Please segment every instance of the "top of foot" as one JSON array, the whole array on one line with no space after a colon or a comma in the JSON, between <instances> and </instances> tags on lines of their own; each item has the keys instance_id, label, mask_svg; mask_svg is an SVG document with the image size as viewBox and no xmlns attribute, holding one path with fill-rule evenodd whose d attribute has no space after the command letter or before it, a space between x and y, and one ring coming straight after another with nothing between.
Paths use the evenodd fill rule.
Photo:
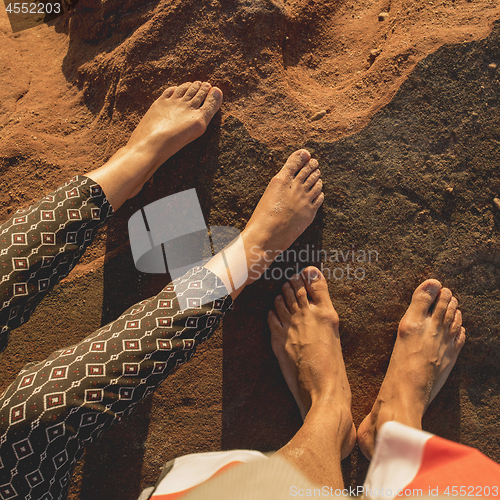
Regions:
<instances>
[{"instance_id":1,"label":"top of foot","mask_svg":"<svg viewBox=\"0 0 500 500\"><path fill-rule=\"evenodd\" d=\"M321 179L317 160L313 159L307 150L302 149L293 153L279 172L272 178L255 210L242 235L244 239L245 247L248 255L255 255L264 252L266 256L267 265L290 246L305 230L313 220L324 199L322 188L323 184ZM266 266L252 266L254 281L264 271Z\"/></svg>"},{"instance_id":2,"label":"top of foot","mask_svg":"<svg viewBox=\"0 0 500 500\"><path fill-rule=\"evenodd\" d=\"M449 289L443 288L438 280L427 280L418 287L413 294L412 301L399 326L397 338L386 375L375 403L370 414L365 418L358 430L358 441L363 452L371 460L375 444L376 432L385 421L394 420L416 428L421 428L421 419L428 406L442 387L455 363L459 353L465 342L465 330L462 326L462 314L457 308L458 302Z\"/></svg>"},{"instance_id":3,"label":"top of foot","mask_svg":"<svg viewBox=\"0 0 500 500\"><path fill-rule=\"evenodd\" d=\"M287 249L300 234L310 225L323 201L322 184L317 160L313 159L307 150L298 150L291 155L283 167L271 180L253 213L251 218L241 235L245 251L243 255L238 245L231 245L224 249L224 259L217 255L204 266L221 277L234 300L245 286L257 280L278 255ZM226 270L229 262L232 274L248 276L244 284L234 291Z\"/></svg>"},{"instance_id":4,"label":"top of foot","mask_svg":"<svg viewBox=\"0 0 500 500\"><path fill-rule=\"evenodd\" d=\"M155 170L170 157L186 145L202 135L205 131L210 121L221 107L223 95L220 89L213 87L207 82L188 82L178 86L166 89L158 99L153 103L136 128L130 138L127 147L143 153L151 163L151 170Z\"/></svg>"},{"instance_id":5,"label":"top of foot","mask_svg":"<svg viewBox=\"0 0 500 500\"><path fill-rule=\"evenodd\" d=\"M194 82L168 88L151 106L132 134L126 146L120 149L102 166L86 174L102 187L114 210L118 209L126 200L138 194L145 183L164 162L186 145L203 134L212 118L220 108L222 101L222 92L208 83Z\"/></svg>"}]
</instances>

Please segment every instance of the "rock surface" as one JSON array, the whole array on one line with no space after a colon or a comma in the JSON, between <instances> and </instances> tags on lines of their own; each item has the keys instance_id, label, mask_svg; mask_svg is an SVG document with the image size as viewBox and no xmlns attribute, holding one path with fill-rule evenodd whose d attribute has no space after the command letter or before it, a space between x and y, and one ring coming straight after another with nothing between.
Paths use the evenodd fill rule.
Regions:
<instances>
[{"instance_id":1,"label":"rock surface","mask_svg":"<svg viewBox=\"0 0 500 500\"><path fill-rule=\"evenodd\" d=\"M127 220L133 212L156 199L195 186L208 224L243 228L266 185L290 152L305 145L320 162L326 199L314 223L294 245L285 262L274 264L266 278L245 290L215 336L124 423L87 451L75 474L70 499L136 500L141 488L155 482L160 465L179 454L241 447L269 451L281 447L299 427L301 419L271 351L266 315L289 267L319 264L317 251L323 249L331 258L322 264L341 323L342 343L353 394L353 412L357 425L369 410L388 363L398 323L418 282L434 276L453 290L461 304L468 340L447 384L428 411L424 424L427 430L475 447L500 462L500 391L498 375L500 360L500 214L493 201L500 193L500 91L499 70L500 38L500 6L490 1L389 2L332 1L224 0L117 1L81 0L71 17L12 35L5 16L0 17L0 166L1 170L0 211L2 219L73 175L105 161L126 139L144 111L163 88L186 80L207 79L223 88L226 102L205 135L166 163L141 193L115 215L74 273L54 290L25 326L16 331L2 356L1 391L27 361L44 358L56 348L77 342L100 325L112 320L130 305L161 290L166 277L144 275L135 271L127 244ZM343 462L346 484L362 485L368 464L357 449ZM365 262L342 262L340 255L354 250ZM389 9L389 19L379 23L378 14ZM370 66L370 50L382 50ZM326 110L321 120L310 121L311 115Z\"/></svg>"}]
</instances>

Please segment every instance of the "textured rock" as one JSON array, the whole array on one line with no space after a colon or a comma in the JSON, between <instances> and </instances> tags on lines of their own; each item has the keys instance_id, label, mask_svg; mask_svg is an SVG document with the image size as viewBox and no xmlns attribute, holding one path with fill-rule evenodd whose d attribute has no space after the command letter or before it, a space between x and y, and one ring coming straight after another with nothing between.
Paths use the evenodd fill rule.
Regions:
<instances>
[{"instance_id":1,"label":"textured rock","mask_svg":"<svg viewBox=\"0 0 500 500\"><path fill-rule=\"evenodd\" d=\"M3 217L77 172L103 162L117 145L123 144L140 115L163 88L182 81L206 78L221 86L227 100L205 135L173 158L154 175L154 181L118 212L83 260L77 276L62 283L40 307L29 323L18 330L2 358L1 391L28 360L41 359L59 346L76 342L98 326L118 316L126 307L159 291L166 277L141 275L135 271L126 245L128 217L142 206L169 194L196 187L208 224L243 228L266 185L290 152L305 145L320 162L326 199L318 218L291 250L308 249L308 258L298 265L320 264L312 250L366 251L366 263L323 262L332 298L341 318L342 345L353 392L353 410L357 425L369 410L388 363L398 323L418 282L434 276L452 289L460 302L469 339L451 376L425 417L426 429L478 448L492 458L500 461L499 423L500 215L492 200L500 193L499 74L491 65L500 52L500 27L490 22L500 16L499 7L488 1L436 6L447 24L438 16L428 21L430 3L391 5L391 18L380 24L376 17L384 6L355 2L348 8L335 1L157 1L80 0L71 18L12 36L0 22L3 51L11 57L3 56L0 120L1 213ZM290 252L288 261L275 264L268 277L245 290L215 336L121 427L115 428L100 444L89 449L75 475L71 499L135 500L141 488L155 482L160 465L179 454L237 447L273 450L283 445L299 427L301 419L271 351L266 315L284 280L279 278L287 267L297 265ZM347 484L361 485L368 464L356 449L343 465ZM384 50L369 67L368 55L375 46ZM329 111L323 119L311 123L309 119L317 109ZM112 251L109 260L92 268L96 258ZM364 280L352 275L362 266Z\"/></svg>"},{"instance_id":2,"label":"textured rock","mask_svg":"<svg viewBox=\"0 0 500 500\"><path fill-rule=\"evenodd\" d=\"M361 129L375 112L387 103L417 62L443 44L467 41L486 36L493 20L500 17L500 6L487 1L439 6L428 22L427 1L407 6L393 5L394 14L389 22L378 22L379 5L367 7L360 0L348 5L341 2L317 0L195 0L163 0L157 3L138 0L123 2L116 0L81 0L72 12L69 28L69 46L63 68L66 76L83 90L85 102L103 125L114 127L124 124L132 128L153 97L159 96L160 88L188 80L208 78L222 89L225 95L225 110L248 125L254 137L274 147L284 147L293 142L324 137L338 138ZM309 126L307 118L317 109L332 111L319 128ZM373 47L383 51L374 65L369 53Z\"/></svg>"},{"instance_id":3,"label":"textured rock","mask_svg":"<svg viewBox=\"0 0 500 500\"><path fill-rule=\"evenodd\" d=\"M314 114L310 119L310 121L316 121L321 119L326 116L327 112L326 110L321 110Z\"/></svg>"}]
</instances>

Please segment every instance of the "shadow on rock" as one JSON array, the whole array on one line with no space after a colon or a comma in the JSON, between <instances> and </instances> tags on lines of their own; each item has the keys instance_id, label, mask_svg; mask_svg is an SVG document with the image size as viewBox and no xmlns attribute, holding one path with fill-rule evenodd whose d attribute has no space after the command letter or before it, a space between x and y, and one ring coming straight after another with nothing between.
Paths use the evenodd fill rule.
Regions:
<instances>
[{"instance_id":1,"label":"shadow on rock","mask_svg":"<svg viewBox=\"0 0 500 500\"><path fill-rule=\"evenodd\" d=\"M158 96L162 88L187 81L208 79L222 88L227 100L236 93L240 96L251 92L258 83L258 76L247 71L257 58L269 61L267 71L265 61L261 61L262 71L272 72L274 68L266 52L280 47L285 33L286 14L279 2L271 1L241 0L237 2L202 0L191 2L181 0L154 2L135 0L124 3L119 1L81 0L71 13L69 28L69 47L62 70L69 81L76 81L79 88L83 90L84 102L93 113L105 119L125 119L136 112L142 114L153 98Z\"/></svg>"}]
</instances>

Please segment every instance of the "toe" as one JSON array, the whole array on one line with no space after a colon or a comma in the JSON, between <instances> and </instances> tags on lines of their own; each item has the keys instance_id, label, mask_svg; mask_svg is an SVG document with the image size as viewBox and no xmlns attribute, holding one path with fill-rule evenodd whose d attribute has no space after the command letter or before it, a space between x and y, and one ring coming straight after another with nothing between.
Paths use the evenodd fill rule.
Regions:
<instances>
[{"instance_id":1,"label":"toe","mask_svg":"<svg viewBox=\"0 0 500 500\"><path fill-rule=\"evenodd\" d=\"M306 149L302 149L292 153L286 162L280 173L283 173L287 179L294 178L299 171L308 163L311 158L310 154Z\"/></svg>"},{"instance_id":2,"label":"toe","mask_svg":"<svg viewBox=\"0 0 500 500\"><path fill-rule=\"evenodd\" d=\"M314 185L319 178L321 173L319 169L317 168L311 173L305 181L304 180L303 186L306 191L309 191Z\"/></svg>"},{"instance_id":3,"label":"toe","mask_svg":"<svg viewBox=\"0 0 500 500\"><path fill-rule=\"evenodd\" d=\"M170 87L165 90L162 94L163 99L164 98L168 98L172 96L177 87L173 86L175 87Z\"/></svg>"},{"instance_id":4,"label":"toe","mask_svg":"<svg viewBox=\"0 0 500 500\"><path fill-rule=\"evenodd\" d=\"M452 298L452 292L447 288L442 288L439 293L436 299L435 306L432 316L434 320L440 323L444 321L444 317L448 308L450 302Z\"/></svg>"},{"instance_id":5,"label":"toe","mask_svg":"<svg viewBox=\"0 0 500 500\"><path fill-rule=\"evenodd\" d=\"M276 313L282 325L288 324L291 314L286 305L285 300L282 295L278 295L275 300L275 305Z\"/></svg>"},{"instance_id":6,"label":"toe","mask_svg":"<svg viewBox=\"0 0 500 500\"><path fill-rule=\"evenodd\" d=\"M277 315L274 311L270 310L268 314L268 324L273 335L273 337L277 337L272 341L279 341L279 340L282 336L282 331L283 327Z\"/></svg>"},{"instance_id":7,"label":"toe","mask_svg":"<svg viewBox=\"0 0 500 500\"><path fill-rule=\"evenodd\" d=\"M319 165L316 159L310 159L308 163L302 168L298 172L296 176L296 180L301 183L304 183L313 172L317 169Z\"/></svg>"},{"instance_id":8,"label":"toe","mask_svg":"<svg viewBox=\"0 0 500 500\"><path fill-rule=\"evenodd\" d=\"M199 81L195 81L197 82L192 83L186 91L183 97L185 100L189 100L193 98L197 93L202 85L203 84Z\"/></svg>"},{"instance_id":9,"label":"toe","mask_svg":"<svg viewBox=\"0 0 500 500\"><path fill-rule=\"evenodd\" d=\"M203 96L203 104L200 108L204 115L206 121L209 122L221 107L223 98L223 94L221 90L217 87L212 87L208 90L206 95L203 95L203 85L199 93L194 97L195 102L200 96Z\"/></svg>"},{"instance_id":10,"label":"toe","mask_svg":"<svg viewBox=\"0 0 500 500\"><path fill-rule=\"evenodd\" d=\"M321 205L323 202L325 197L323 192L321 192L316 198L311 201L311 206L312 204L313 209L318 210Z\"/></svg>"},{"instance_id":11,"label":"toe","mask_svg":"<svg viewBox=\"0 0 500 500\"><path fill-rule=\"evenodd\" d=\"M419 285L413 294L409 310L423 316L427 316L442 286L440 282L433 279L429 279Z\"/></svg>"},{"instance_id":12,"label":"toe","mask_svg":"<svg viewBox=\"0 0 500 500\"><path fill-rule=\"evenodd\" d=\"M325 279L320 270L315 267L311 266L303 270L301 274L305 283L306 290L314 303L318 304L324 302L330 302L330 300L327 283Z\"/></svg>"},{"instance_id":13,"label":"toe","mask_svg":"<svg viewBox=\"0 0 500 500\"><path fill-rule=\"evenodd\" d=\"M311 202L317 198L322 191L323 183L322 179L318 179L310 190L308 194L309 198Z\"/></svg>"},{"instance_id":14,"label":"toe","mask_svg":"<svg viewBox=\"0 0 500 500\"><path fill-rule=\"evenodd\" d=\"M297 303L300 308L304 308L308 306L308 302L307 293L304 281L300 275L295 275L289 280L295 292Z\"/></svg>"},{"instance_id":15,"label":"toe","mask_svg":"<svg viewBox=\"0 0 500 500\"><path fill-rule=\"evenodd\" d=\"M456 298L454 297L453 296L448 305L447 311L446 311L444 319L444 326L449 327L452 323L455 317L455 314L457 310L458 302Z\"/></svg>"},{"instance_id":16,"label":"toe","mask_svg":"<svg viewBox=\"0 0 500 500\"><path fill-rule=\"evenodd\" d=\"M291 313L295 312L298 308L297 298L296 297L295 292L290 283L288 282L282 286L283 293L285 300L286 305L288 309Z\"/></svg>"},{"instance_id":17,"label":"toe","mask_svg":"<svg viewBox=\"0 0 500 500\"><path fill-rule=\"evenodd\" d=\"M180 98L182 98L185 94L192 84L191 82L187 82L175 88L175 90L173 94L173 97Z\"/></svg>"},{"instance_id":18,"label":"toe","mask_svg":"<svg viewBox=\"0 0 500 500\"><path fill-rule=\"evenodd\" d=\"M466 339L465 328L461 326L460 330L455 339L455 348L459 351L461 350L464 344Z\"/></svg>"},{"instance_id":19,"label":"toe","mask_svg":"<svg viewBox=\"0 0 500 500\"><path fill-rule=\"evenodd\" d=\"M202 105L206 98L211 88L211 85L207 82L203 82L198 88L196 93L192 95L191 105L194 107L198 108Z\"/></svg>"},{"instance_id":20,"label":"toe","mask_svg":"<svg viewBox=\"0 0 500 500\"><path fill-rule=\"evenodd\" d=\"M450 325L450 330L449 328L450 334L454 337L456 337L460 332L462 325L462 314L460 310L456 309L454 313L454 316Z\"/></svg>"}]
</instances>

